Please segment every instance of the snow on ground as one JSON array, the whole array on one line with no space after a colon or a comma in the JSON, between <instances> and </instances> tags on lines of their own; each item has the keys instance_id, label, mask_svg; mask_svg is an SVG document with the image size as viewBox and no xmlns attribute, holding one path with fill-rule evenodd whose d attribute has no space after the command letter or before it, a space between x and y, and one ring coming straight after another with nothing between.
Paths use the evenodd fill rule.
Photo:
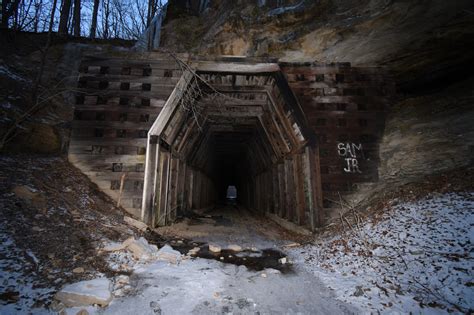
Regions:
<instances>
[{"instance_id":1,"label":"snow on ground","mask_svg":"<svg viewBox=\"0 0 474 315\"><path fill-rule=\"evenodd\" d=\"M338 299L358 307L364 313L374 312L389 313L427 313L431 314L451 312L462 313L474 309L474 228L474 193L451 193L432 195L415 202L399 203L384 213L365 222L354 223L350 229L346 221L345 233L336 237L321 239L318 245L312 245L293 250L292 254L300 265L312 272L334 291Z\"/></svg>"},{"instance_id":2,"label":"snow on ground","mask_svg":"<svg viewBox=\"0 0 474 315\"><path fill-rule=\"evenodd\" d=\"M39 265L38 258L30 251L25 252L18 248L6 229L4 224L0 224L0 292L2 292L0 296L0 314L25 314L33 311L37 314L49 314L50 312L46 310L36 308L35 302L41 300L48 299L55 290L50 288L44 288L42 284L37 281L36 272Z\"/></svg>"},{"instance_id":3,"label":"snow on ground","mask_svg":"<svg viewBox=\"0 0 474 315\"><path fill-rule=\"evenodd\" d=\"M142 264L135 266L134 273L130 276L131 292L123 297L116 297L107 308L87 309L90 314L251 314L351 314L354 310L343 303L335 300L331 293L311 274L304 273L283 274L273 269L269 269L257 272L248 270L245 266L238 266L205 259L197 258L182 261L178 266L161 261L157 261L150 264ZM66 310L67 314L75 314L78 308Z\"/></svg>"}]
</instances>

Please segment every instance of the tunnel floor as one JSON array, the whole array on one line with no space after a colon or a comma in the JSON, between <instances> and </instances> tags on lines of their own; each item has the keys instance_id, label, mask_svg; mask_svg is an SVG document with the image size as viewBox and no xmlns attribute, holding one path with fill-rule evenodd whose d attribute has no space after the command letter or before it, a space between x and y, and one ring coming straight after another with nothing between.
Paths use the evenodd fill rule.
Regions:
<instances>
[{"instance_id":1,"label":"tunnel floor","mask_svg":"<svg viewBox=\"0 0 474 315\"><path fill-rule=\"evenodd\" d=\"M242 206L217 205L212 207L192 211L172 225L156 228L155 232L167 237L179 239L179 238L190 239L195 241L219 245L224 249L231 245L238 245L245 249L259 248L257 249L279 247L289 243L296 242L301 243L306 242L307 236L303 236L287 230L268 218L256 215Z\"/></svg>"}]
</instances>

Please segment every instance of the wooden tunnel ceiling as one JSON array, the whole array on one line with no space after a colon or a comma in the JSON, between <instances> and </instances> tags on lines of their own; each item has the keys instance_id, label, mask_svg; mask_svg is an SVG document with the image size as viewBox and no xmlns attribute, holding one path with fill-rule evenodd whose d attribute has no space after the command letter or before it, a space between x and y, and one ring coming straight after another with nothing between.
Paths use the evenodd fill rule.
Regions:
<instances>
[{"instance_id":1,"label":"wooden tunnel ceiling","mask_svg":"<svg viewBox=\"0 0 474 315\"><path fill-rule=\"evenodd\" d=\"M291 92L278 72L244 73L232 73L208 70L198 71L196 75L190 72L184 74L176 90L182 93L174 111L168 115L164 114L167 120L157 121L161 126L159 137L162 146L169 148L172 154L185 161L190 166L201 170L210 176L221 190L231 184L238 185L244 181L244 177L254 176L265 171L273 165L282 161L285 157L301 150L310 140L302 111ZM219 65L219 70L224 66Z\"/></svg>"}]
</instances>

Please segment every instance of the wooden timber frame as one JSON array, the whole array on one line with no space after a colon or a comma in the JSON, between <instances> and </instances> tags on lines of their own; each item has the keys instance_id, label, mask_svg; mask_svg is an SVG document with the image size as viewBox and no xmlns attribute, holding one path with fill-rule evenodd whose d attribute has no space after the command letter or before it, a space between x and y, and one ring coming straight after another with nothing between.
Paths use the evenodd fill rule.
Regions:
<instances>
[{"instance_id":1,"label":"wooden timber frame","mask_svg":"<svg viewBox=\"0 0 474 315\"><path fill-rule=\"evenodd\" d=\"M239 177L239 200L246 207L261 214L275 215L312 230L322 225L322 192L319 168L319 155L313 132L309 127L302 109L277 63L210 62L200 61L192 63L191 68L185 70L157 118L148 132L143 191L141 219L151 227L167 225L173 222L178 214L193 209L207 207L216 202L219 194L217 165L224 163L224 168L233 166L246 175Z\"/></svg>"},{"instance_id":2,"label":"wooden timber frame","mask_svg":"<svg viewBox=\"0 0 474 315\"><path fill-rule=\"evenodd\" d=\"M280 218L311 229L325 224L329 218L337 216L340 210L339 201L358 191L361 184L377 182L380 162L379 143L384 130L385 110L395 93L393 81L385 69L353 67L348 63L284 62L267 59L232 57L210 57L211 61L185 54L178 55L179 59L187 61L193 70L183 76L183 67L167 52L142 53L134 52L94 53L85 54L81 61L75 98L70 100L74 108L68 159L132 216L142 219L152 225L170 224L178 214L215 203L223 195L226 185L236 184L240 203L254 212ZM195 72L210 85L196 81ZM189 100L196 104L194 114Z\"/></svg>"}]
</instances>

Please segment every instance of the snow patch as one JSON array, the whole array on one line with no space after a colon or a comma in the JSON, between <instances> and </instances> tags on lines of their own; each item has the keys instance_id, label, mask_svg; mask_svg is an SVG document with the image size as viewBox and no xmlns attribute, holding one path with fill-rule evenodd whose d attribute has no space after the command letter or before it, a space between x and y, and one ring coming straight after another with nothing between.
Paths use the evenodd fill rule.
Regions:
<instances>
[{"instance_id":1,"label":"snow patch","mask_svg":"<svg viewBox=\"0 0 474 315\"><path fill-rule=\"evenodd\" d=\"M329 287L333 289L339 300L350 303L363 311L389 313L397 312L427 313L466 312L474 307L473 271L474 267L474 193L457 194L451 193L442 195L434 195L415 202L400 203L378 218L374 218L347 231L343 235L323 240L316 246L307 246L302 249L303 254L294 249L293 254L305 268L313 272Z\"/></svg>"}]
</instances>

